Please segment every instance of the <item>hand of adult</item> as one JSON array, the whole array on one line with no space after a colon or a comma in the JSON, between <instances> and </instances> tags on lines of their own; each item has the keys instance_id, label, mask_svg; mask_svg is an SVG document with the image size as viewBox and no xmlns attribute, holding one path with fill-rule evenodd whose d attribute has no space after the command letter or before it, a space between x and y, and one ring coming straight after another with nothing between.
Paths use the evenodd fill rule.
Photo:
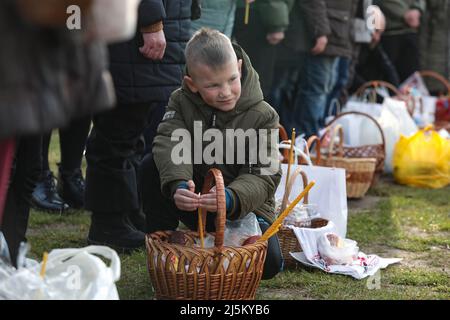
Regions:
<instances>
[{"instance_id":1,"label":"hand of adult","mask_svg":"<svg viewBox=\"0 0 450 320\"><path fill-rule=\"evenodd\" d=\"M322 36L318 38L317 37L315 46L311 49L311 53L314 55L318 55L324 52L328 43L328 39L327 36Z\"/></svg>"},{"instance_id":2,"label":"hand of adult","mask_svg":"<svg viewBox=\"0 0 450 320\"><path fill-rule=\"evenodd\" d=\"M404 19L408 26L412 28L418 28L420 25L421 12L417 9L411 9L406 12L404 16Z\"/></svg>"},{"instance_id":3,"label":"hand of adult","mask_svg":"<svg viewBox=\"0 0 450 320\"><path fill-rule=\"evenodd\" d=\"M273 45L277 45L279 43L284 39L285 35L283 31L281 31L279 32L268 33L266 37L266 38L269 44Z\"/></svg>"},{"instance_id":4,"label":"hand of adult","mask_svg":"<svg viewBox=\"0 0 450 320\"><path fill-rule=\"evenodd\" d=\"M193 211L198 209L199 205L200 196L194 192L195 190L195 185L193 181L189 179L188 184L188 189L181 188L177 189L173 197L174 199L175 204L177 208L183 211Z\"/></svg>"},{"instance_id":5,"label":"hand of adult","mask_svg":"<svg viewBox=\"0 0 450 320\"><path fill-rule=\"evenodd\" d=\"M147 58L153 60L160 60L163 58L166 46L166 41L165 36L163 30L159 30L161 31L150 33L144 33L142 34L144 42L143 46L139 48L140 52Z\"/></svg>"}]
</instances>

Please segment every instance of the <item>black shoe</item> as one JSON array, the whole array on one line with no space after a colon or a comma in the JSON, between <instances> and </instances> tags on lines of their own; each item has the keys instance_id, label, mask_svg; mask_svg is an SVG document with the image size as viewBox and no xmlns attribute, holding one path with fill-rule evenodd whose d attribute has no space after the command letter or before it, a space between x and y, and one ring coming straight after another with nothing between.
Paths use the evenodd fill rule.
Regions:
<instances>
[{"instance_id":1,"label":"black shoe","mask_svg":"<svg viewBox=\"0 0 450 320\"><path fill-rule=\"evenodd\" d=\"M31 201L33 206L39 209L52 212L62 212L68 209L69 207L61 198L58 194L55 183L55 178L51 171L44 171L41 175L32 194Z\"/></svg>"},{"instance_id":2,"label":"black shoe","mask_svg":"<svg viewBox=\"0 0 450 320\"><path fill-rule=\"evenodd\" d=\"M91 224L87 240L90 245L103 245L108 246L120 252L129 253L134 250L142 248L145 246L145 234L142 232L137 230L129 224L127 216L123 215L111 214L112 215L92 213Z\"/></svg>"},{"instance_id":3,"label":"black shoe","mask_svg":"<svg viewBox=\"0 0 450 320\"><path fill-rule=\"evenodd\" d=\"M72 171L67 171L61 170L61 166L59 172L57 190L61 198L71 207L75 209L80 209L84 207L85 181L83 177L80 168Z\"/></svg>"}]
</instances>

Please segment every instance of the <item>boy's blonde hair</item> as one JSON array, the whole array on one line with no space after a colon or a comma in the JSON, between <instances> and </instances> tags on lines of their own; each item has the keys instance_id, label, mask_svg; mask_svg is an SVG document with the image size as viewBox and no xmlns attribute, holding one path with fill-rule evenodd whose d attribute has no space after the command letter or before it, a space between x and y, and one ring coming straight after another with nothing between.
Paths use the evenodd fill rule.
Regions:
<instances>
[{"instance_id":1,"label":"boy's blonde hair","mask_svg":"<svg viewBox=\"0 0 450 320\"><path fill-rule=\"evenodd\" d=\"M189 41L186 46L185 53L186 65L188 70L197 64L202 64L214 69L219 68L233 59L237 59L236 55L233 49L230 39L219 31L206 28L202 28L196 32Z\"/></svg>"}]
</instances>

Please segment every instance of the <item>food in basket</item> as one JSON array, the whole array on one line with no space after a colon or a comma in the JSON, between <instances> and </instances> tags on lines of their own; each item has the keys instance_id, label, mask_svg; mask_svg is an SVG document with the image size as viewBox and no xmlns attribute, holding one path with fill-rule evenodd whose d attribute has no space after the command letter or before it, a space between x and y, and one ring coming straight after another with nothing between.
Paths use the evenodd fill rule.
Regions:
<instances>
[{"instance_id":1,"label":"food in basket","mask_svg":"<svg viewBox=\"0 0 450 320\"><path fill-rule=\"evenodd\" d=\"M176 244L185 245L187 241L186 237L184 233L185 232L177 231L173 231L170 235L169 239L169 243Z\"/></svg>"},{"instance_id":2,"label":"food in basket","mask_svg":"<svg viewBox=\"0 0 450 320\"><path fill-rule=\"evenodd\" d=\"M359 251L359 247L357 246L357 242L349 239L341 239L338 235L331 233L326 233L321 235L317 241L318 249L320 255L327 265L343 265L350 264L357 258Z\"/></svg>"},{"instance_id":3,"label":"food in basket","mask_svg":"<svg viewBox=\"0 0 450 320\"><path fill-rule=\"evenodd\" d=\"M261 238L261 236L259 235L254 235L256 236L252 236L248 238L244 241L242 245L244 246L247 245L255 243L255 242Z\"/></svg>"},{"instance_id":4,"label":"food in basket","mask_svg":"<svg viewBox=\"0 0 450 320\"><path fill-rule=\"evenodd\" d=\"M318 206L314 204L302 204L302 205L294 207L293 211L284 219L283 224L286 225L292 225L298 227L311 227L311 221L316 218L320 216L318 212Z\"/></svg>"}]
</instances>

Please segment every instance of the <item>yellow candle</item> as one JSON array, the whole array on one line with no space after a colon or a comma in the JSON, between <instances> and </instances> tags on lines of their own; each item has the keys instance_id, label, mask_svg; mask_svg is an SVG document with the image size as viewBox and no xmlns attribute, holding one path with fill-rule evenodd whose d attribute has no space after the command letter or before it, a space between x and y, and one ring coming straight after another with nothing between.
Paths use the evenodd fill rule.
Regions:
<instances>
[{"instance_id":1,"label":"yellow candle","mask_svg":"<svg viewBox=\"0 0 450 320\"><path fill-rule=\"evenodd\" d=\"M246 2L245 12L244 23L246 25L248 24L249 18L249 10L250 6L249 2Z\"/></svg>"},{"instance_id":2,"label":"yellow candle","mask_svg":"<svg viewBox=\"0 0 450 320\"><path fill-rule=\"evenodd\" d=\"M45 274L46 268L46 266L48 258L48 253L46 252L45 251L43 255L43 259L40 275L43 279Z\"/></svg>"},{"instance_id":3,"label":"yellow candle","mask_svg":"<svg viewBox=\"0 0 450 320\"><path fill-rule=\"evenodd\" d=\"M276 233L277 233L283 221L297 204L299 203L315 184L315 181L311 181L307 186L297 197L283 212L275 221L266 231L259 240L259 241L263 241L267 240Z\"/></svg>"},{"instance_id":4,"label":"yellow candle","mask_svg":"<svg viewBox=\"0 0 450 320\"><path fill-rule=\"evenodd\" d=\"M204 248L204 243L203 226L202 214L202 210L199 206L198 211L198 225L200 240L201 244L201 248ZM200 192L199 195L200 197Z\"/></svg>"}]
</instances>

